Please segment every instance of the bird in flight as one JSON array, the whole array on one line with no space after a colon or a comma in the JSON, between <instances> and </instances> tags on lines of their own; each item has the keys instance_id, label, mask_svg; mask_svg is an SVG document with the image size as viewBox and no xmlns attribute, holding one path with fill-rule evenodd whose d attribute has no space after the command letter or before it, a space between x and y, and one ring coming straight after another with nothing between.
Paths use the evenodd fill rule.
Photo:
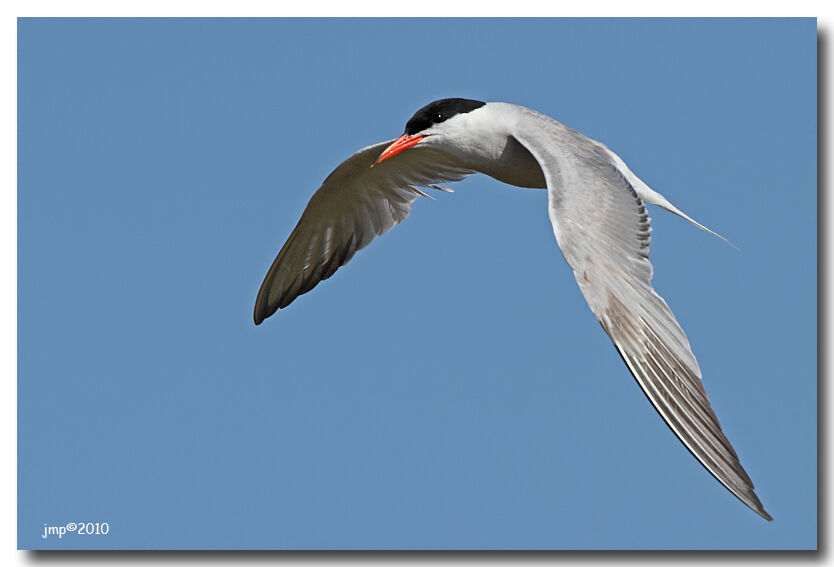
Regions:
<instances>
[{"instance_id":1,"label":"bird in flight","mask_svg":"<svg viewBox=\"0 0 834 567\"><path fill-rule=\"evenodd\" d=\"M754 492L754 486L720 426L701 382L701 371L686 336L664 299L651 286L653 267L649 261L650 221L644 204L656 205L723 239L689 217L639 179L616 154L603 145L534 110L512 104L451 98L434 101L417 111L407 122L403 136L363 148L340 164L313 195L299 221L272 264L258 292L253 314L256 325L330 277L371 241L408 217L415 199L428 195L419 187L446 190L439 183L454 182L478 171L513 186L548 189L548 210L556 240L588 304L650 402L683 444L719 482L764 519L772 520Z\"/></svg>"}]
</instances>

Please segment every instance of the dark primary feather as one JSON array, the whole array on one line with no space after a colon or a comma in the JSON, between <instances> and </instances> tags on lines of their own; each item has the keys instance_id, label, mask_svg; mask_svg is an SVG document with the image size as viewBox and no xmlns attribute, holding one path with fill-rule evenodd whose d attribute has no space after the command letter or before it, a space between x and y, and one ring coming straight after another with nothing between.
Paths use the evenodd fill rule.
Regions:
<instances>
[{"instance_id":1,"label":"dark primary feather","mask_svg":"<svg viewBox=\"0 0 834 567\"><path fill-rule=\"evenodd\" d=\"M379 154L389 145L390 141L364 148L346 160L333 171L312 197L295 228L273 262L259 290L254 309L254 323L258 324L271 315L334 274L338 268L346 264L357 251L365 247L377 236L385 233L408 216L413 202L424 193L417 187L458 180L471 173L441 154L427 148L412 148L372 167Z\"/></svg>"}]
</instances>

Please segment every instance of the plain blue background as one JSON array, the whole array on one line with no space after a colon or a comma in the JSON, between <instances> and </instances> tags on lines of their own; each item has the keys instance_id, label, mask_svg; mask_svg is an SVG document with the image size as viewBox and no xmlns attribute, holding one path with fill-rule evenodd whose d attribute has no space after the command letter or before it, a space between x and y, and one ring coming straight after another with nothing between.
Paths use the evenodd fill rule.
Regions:
<instances>
[{"instance_id":1,"label":"plain blue background","mask_svg":"<svg viewBox=\"0 0 834 567\"><path fill-rule=\"evenodd\" d=\"M19 25L19 545L25 548L815 548L816 542L816 21L812 20L24 20ZM446 96L508 101L537 109L610 146L648 185L740 247L740 251L653 207L655 287L668 301L691 339L715 410L775 523L767 523L742 505L701 467L653 411L592 315L555 243L542 191L516 189L479 175L456 185L456 193L417 201L413 216L359 254L330 280L256 328L250 314L263 276L313 191L337 164L362 146L398 136L417 107ZM74 521L109 522L110 535L42 539L43 527Z\"/></svg>"}]
</instances>

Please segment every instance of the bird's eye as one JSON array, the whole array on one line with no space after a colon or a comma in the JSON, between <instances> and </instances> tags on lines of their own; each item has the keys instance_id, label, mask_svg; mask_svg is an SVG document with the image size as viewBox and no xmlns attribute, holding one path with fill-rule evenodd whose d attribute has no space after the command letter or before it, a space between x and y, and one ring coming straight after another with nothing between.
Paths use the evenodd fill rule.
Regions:
<instances>
[{"instance_id":1,"label":"bird's eye","mask_svg":"<svg viewBox=\"0 0 834 567\"><path fill-rule=\"evenodd\" d=\"M439 112L436 116L436 118L438 121L442 121L443 119L442 113L441 115Z\"/></svg>"}]
</instances>

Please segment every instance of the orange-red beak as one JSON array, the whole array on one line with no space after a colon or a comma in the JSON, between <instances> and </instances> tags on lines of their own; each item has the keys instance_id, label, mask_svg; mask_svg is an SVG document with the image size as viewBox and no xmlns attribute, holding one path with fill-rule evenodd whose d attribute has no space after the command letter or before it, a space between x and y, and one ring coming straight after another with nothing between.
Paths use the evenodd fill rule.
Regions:
<instances>
[{"instance_id":1,"label":"orange-red beak","mask_svg":"<svg viewBox=\"0 0 834 567\"><path fill-rule=\"evenodd\" d=\"M373 165L377 164L401 152L406 149L416 145L427 136L423 135L410 135L404 134L393 142L382 152Z\"/></svg>"}]
</instances>

